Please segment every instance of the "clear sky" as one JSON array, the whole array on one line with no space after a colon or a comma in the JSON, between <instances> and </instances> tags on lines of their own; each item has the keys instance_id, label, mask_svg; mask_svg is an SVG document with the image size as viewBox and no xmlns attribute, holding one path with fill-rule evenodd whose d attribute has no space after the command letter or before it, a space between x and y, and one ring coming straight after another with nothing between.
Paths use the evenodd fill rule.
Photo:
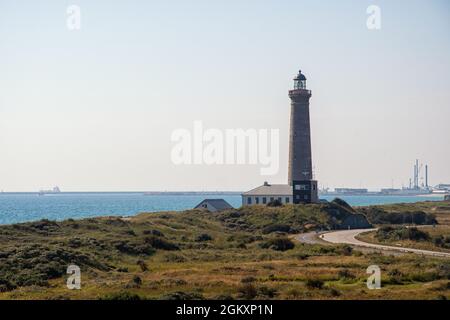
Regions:
<instances>
[{"instance_id":1,"label":"clear sky","mask_svg":"<svg viewBox=\"0 0 450 320\"><path fill-rule=\"evenodd\" d=\"M59 185L63 191L125 190L248 190L267 180L273 183L286 183L290 100L287 93L299 68L305 73L312 91L311 108L313 159L317 179L322 186L375 188L406 185L413 171L413 161L418 158L430 165L430 184L450 183L450 5L447 0L268 1L184 1L0 0L0 189L7 191L32 191ZM259 165L175 165L171 160L171 132L182 127L192 131L194 120L201 120L206 128L226 129L231 128L280 129L280 171L271 177L260 176ZM366 27L367 7L374 4L381 8L381 30L370 30ZM81 30L69 31L66 25L68 5L77 5L81 10Z\"/></svg>"}]
</instances>

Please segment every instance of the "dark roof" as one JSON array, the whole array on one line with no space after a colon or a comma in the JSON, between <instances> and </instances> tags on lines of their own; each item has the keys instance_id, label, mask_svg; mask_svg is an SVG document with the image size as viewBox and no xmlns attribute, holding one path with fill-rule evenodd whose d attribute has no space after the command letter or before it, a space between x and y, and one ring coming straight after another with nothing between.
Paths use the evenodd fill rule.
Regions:
<instances>
[{"instance_id":1,"label":"dark roof","mask_svg":"<svg viewBox=\"0 0 450 320\"><path fill-rule=\"evenodd\" d=\"M298 75L293 79L297 81L300 80L307 80L305 76L304 76L301 71L300 69Z\"/></svg>"},{"instance_id":2,"label":"dark roof","mask_svg":"<svg viewBox=\"0 0 450 320\"><path fill-rule=\"evenodd\" d=\"M233 207L227 202L223 199L205 199L199 203L195 208L201 207L200 206L200 205L206 202L213 207L218 210L232 209Z\"/></svg>"}]
</instances>

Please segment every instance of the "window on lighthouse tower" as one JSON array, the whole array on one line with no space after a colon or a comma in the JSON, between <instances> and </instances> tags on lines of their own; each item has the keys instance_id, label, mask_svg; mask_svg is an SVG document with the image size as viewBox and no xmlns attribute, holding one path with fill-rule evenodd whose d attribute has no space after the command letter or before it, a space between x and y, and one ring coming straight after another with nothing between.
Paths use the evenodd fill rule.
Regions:
<instances>
[{"instance_id":1,"label":"window on lighthouse tower","mask_svg":"<svg viewBox=\"0 0 450 320\"><path fill-rule=\"evenodd\" d=\"M296 80L294 85L294 89L306 89L306 80Z\"/></svg>"}]
</instances>

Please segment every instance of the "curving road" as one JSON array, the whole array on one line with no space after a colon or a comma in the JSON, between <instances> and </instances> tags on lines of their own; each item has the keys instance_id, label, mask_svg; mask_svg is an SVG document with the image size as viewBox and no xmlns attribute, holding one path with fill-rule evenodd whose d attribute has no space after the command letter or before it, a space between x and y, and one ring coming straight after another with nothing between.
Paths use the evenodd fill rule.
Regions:
<instances>
[{"instance_id":1,"label":"curving road","mask_svg":"<svg viewBox=\"0 0 450 320\"><path fill-rule=\"evenodd\" d=\"M319 235L314 232L307 233L298 235L295 237L298 241L311 244L316 243L321 243L320 240L336 244L347 244L366 248L382 250L389 251L397 251L407 253L414 253L424 255L444 257L450 258L450 253L417 249L401 247L383 245L364 242L355 238L361 233L365 232L374 231L378 229L354 229L352 230L345 230L323 233Z\"/></svg>"}]
</instances>

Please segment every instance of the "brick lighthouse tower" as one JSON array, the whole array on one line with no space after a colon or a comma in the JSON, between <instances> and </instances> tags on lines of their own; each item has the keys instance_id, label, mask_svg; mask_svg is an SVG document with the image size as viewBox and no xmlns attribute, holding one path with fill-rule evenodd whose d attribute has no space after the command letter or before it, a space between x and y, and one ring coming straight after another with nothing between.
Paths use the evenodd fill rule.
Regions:
<instances>
[{"instance_id":1,"label":"brick lighthouse tower","mask_svg":"<svg viewBox=\"0 0 450 320\"><path fill-rule=\"evenodd\" d=\"M309 203L318 202L318 194L317 181L313 180L312 163L311 138L309 106L309 100L311 96L311 91L306 88L306 78L300 71L294 81L294 89L289 91L289 96L291 100L290 132L288 182L293 189L293 203Z\"/></svg>"}]
</instances>

